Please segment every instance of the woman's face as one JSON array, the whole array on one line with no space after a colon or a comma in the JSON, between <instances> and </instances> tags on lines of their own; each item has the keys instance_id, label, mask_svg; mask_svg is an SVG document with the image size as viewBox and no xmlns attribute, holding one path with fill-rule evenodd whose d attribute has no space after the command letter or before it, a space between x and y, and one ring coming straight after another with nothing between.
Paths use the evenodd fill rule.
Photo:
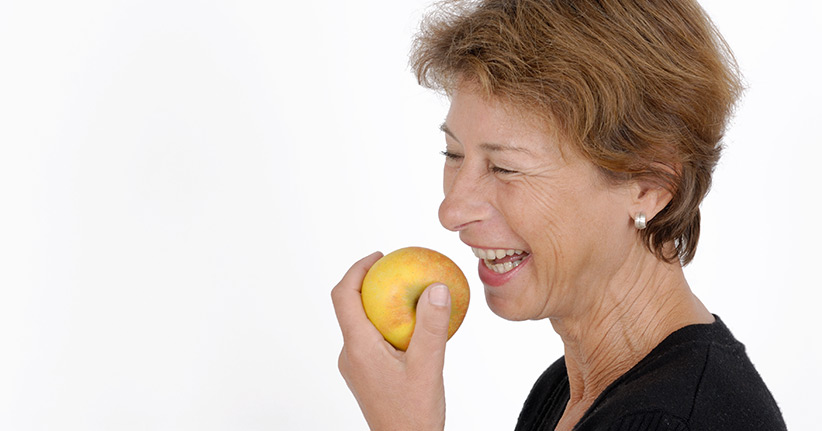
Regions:
<instances>
[{"instance_id":1,"label":"woman's face","mask_svg":"<svg viewBox=\"0 0 822 431\"><path fill-rule=\"evenodd\" d=\"M507 319L518 320L558 317L596 306L604 291L604 285L625 261L625 257L638 241L630 219L631 190L629 186L615 186L606 182L591 163L563 144L557 134L496 102L488 100L463 86L452 94L451 106L443 128L446 135L446 160L444 170L444 199L439 210L440 221L447 229L458 232L462 241L473 248L479 259L478 271L485 288L486 299L493 312Z\"/></svg>"}]
</instances>

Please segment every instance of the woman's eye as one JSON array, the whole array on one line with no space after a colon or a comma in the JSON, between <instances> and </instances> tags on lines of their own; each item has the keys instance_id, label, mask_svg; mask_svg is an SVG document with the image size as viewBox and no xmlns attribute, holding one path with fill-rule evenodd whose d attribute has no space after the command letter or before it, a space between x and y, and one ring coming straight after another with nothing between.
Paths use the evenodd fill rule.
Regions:
<instances>
[{"instance_id":1,"label":"woman's eye","mask_svg":"<svg viewBox=\"0 0 822 431\"><path fill-rule=\"evenodd\" d=\"M491 171L498 174L514 174L518 172L499 167L495 166L491 166Z\"/></svg>"},{"instance_id":2,"label":"woman's eye","mask_svg":"<svg viewBox=\"0 0 822 431\"><path fill-rule=\"evenodd\" d=\"M441 151L440 153L445 156L448 160L457 161L461 160L464 156L454 153L452 153L446 150L447 151Z\"/></svg>"}]
</instances>

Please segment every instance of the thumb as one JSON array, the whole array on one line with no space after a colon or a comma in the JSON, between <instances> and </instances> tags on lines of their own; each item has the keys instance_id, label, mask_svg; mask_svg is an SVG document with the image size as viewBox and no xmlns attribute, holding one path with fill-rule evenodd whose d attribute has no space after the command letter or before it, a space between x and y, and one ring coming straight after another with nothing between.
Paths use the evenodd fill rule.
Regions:
<instances>
[{"instance_id":1,"label":"thumb","mask_svg":"<svg viewBox=\"0 0 822 431\"><path fill-rule=\"evenodd\" d=\"M448 336L449 325L451 310L451 299L448 287L440 283L431 284L423 293L417 303L415 328L407 351L409 366L420 366L437 368L441 373L444 362L445 346Z\"/></svg>"}]
</instances>

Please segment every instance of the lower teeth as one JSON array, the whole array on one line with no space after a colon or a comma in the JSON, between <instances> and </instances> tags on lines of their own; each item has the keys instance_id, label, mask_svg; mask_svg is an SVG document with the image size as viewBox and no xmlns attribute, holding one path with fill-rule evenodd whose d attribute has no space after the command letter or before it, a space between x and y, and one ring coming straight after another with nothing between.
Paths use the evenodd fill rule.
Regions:
<instances>
[{"instance_id":1,"label":"lower teeth","mask_svg":"<svg viewBox=\"0 0 822 431\"><path fill-rule=\"evenodd\" d=\"M492 264L491 261L484 259L484 263L486 267L499 274L507 272L518 266L522 261L522 259L517 260L499 264Z\"/></svg>"}]
</instances>

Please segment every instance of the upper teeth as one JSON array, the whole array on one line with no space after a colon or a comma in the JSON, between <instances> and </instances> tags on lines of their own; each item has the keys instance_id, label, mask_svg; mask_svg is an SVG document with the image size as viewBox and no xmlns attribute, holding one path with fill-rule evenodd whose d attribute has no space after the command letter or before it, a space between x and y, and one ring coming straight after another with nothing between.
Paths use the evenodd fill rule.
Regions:
<instances>
[{"instance_id":1,"label":"upper teeth","mask_svg":"<svg viewBox=\"0 0 822 431\"><path fill-rule=\"evenodd\" d=\"M472 250L476 257L487 260L491 260L501 258L505 256L510 256L515 254L520 255L526 252L522 250L508 249L484 249L476 248L472 247Z\"/></svg>"}]
</instances>

